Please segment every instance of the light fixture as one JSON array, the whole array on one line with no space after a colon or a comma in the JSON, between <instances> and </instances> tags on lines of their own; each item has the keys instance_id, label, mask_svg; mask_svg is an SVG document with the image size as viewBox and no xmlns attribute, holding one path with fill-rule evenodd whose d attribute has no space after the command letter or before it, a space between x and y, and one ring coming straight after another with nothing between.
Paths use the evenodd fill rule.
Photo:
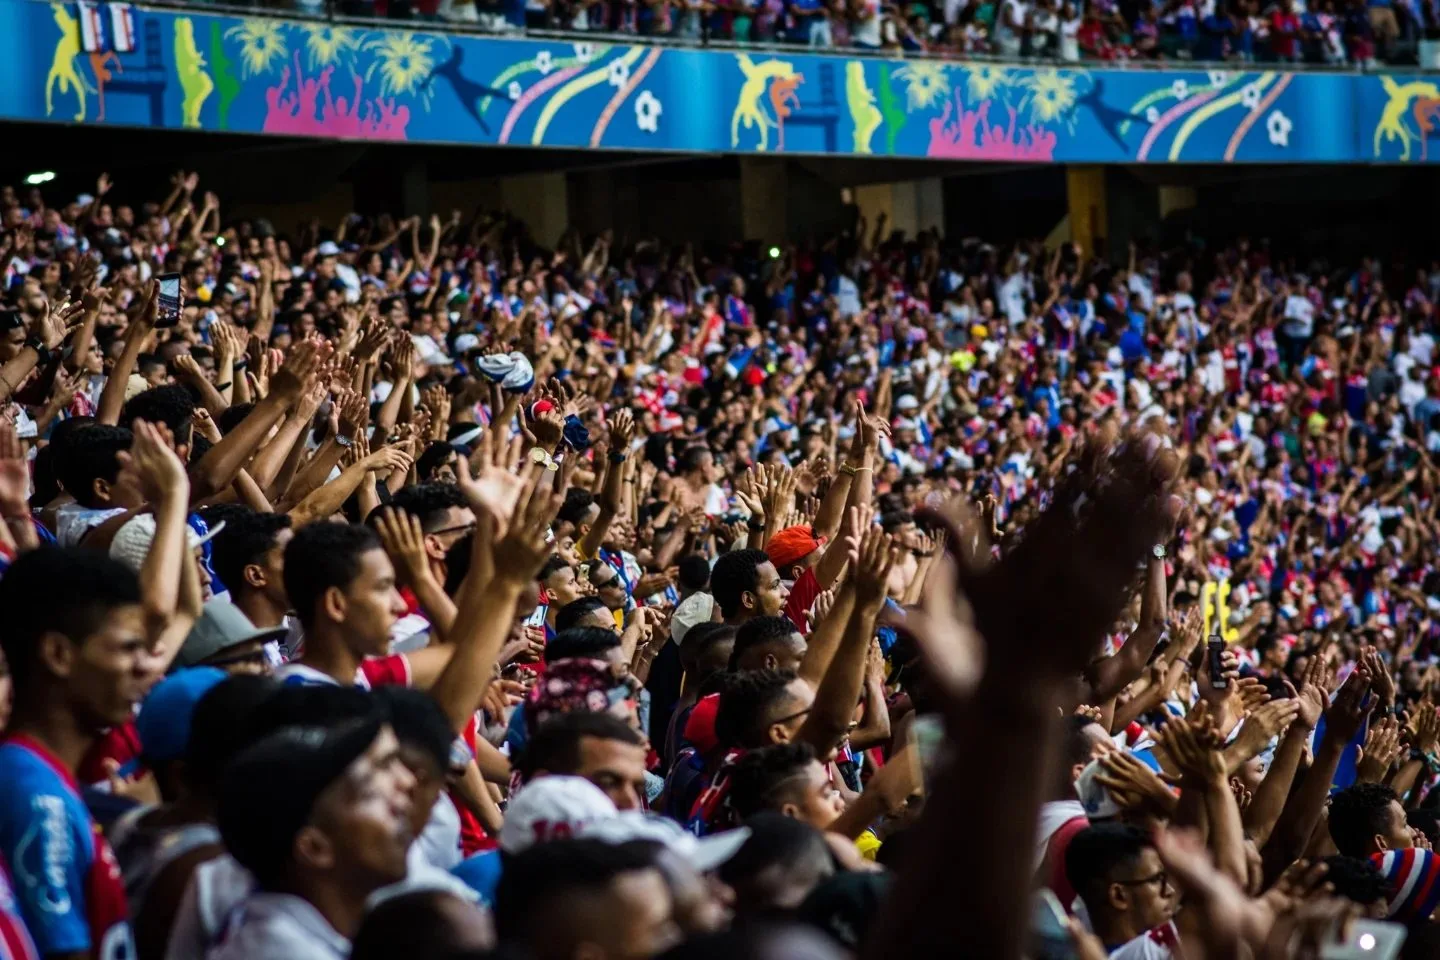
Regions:
<instances>
[{"instance_id":1,"label":"light fixture","mask_svg":"<svg viewBox=\"0 0 1440 960\"><path fill-rule=\"evenodd\" d=\"M36 186L49 182L55 179L56 174L52 171L43 171L28 175L25 179L26 184Z\"/></svg>"}]
</instances>

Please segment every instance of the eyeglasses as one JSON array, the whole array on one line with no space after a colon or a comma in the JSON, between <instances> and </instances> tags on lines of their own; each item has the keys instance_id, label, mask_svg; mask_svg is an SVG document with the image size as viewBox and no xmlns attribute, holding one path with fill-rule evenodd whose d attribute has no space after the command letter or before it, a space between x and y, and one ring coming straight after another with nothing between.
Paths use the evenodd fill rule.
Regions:
<instances>
[{"instance_id":1,"label":"eyeglasses","mask_svg":"<svg viewBox=\"0 0 1440 960\"><path fill-rule=\"evenodd\" d=\"M477 525L473 522L469 523L445 528L433 531L428 535L437 536L456 533L465 534L472 533Z\"/></svg>"},{"instance_id":2,"label":"eyeglasses","mask_svg":"<svg viewBox=\"0 0 1440 960\"><path fill-rule=\"evenodd\" d=\"M812 712L812 708L805 708L805 709L775 720L771 722L771 725L782 724L787 723L805 716Z\"/></svg>"},{"instance_id":3,"label":"eyeglasses","mask_svg":"<svg viewBox=\"0 0 1440 960\"><path fill-rule=\"evenodd\" d=\"M1154 883L1158 883L1159 887L1162 892L1170 888L1167 871L1162 870L1148 877L1130 880L1117 880L1112 882L1119 885L1128 887L1146 885Z\"/></svg>"}]
</instances>

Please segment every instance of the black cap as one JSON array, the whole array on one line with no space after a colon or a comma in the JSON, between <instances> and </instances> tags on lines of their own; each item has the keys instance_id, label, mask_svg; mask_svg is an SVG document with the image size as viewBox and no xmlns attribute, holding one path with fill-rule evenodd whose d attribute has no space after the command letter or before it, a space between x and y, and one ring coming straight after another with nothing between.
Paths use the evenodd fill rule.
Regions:
<instances>
[{"instance_id":1,"label":"black cap","mask_svg":"<svg viewBox=\"0 0 1440 960\"><path fill-rule=\"evenodd\" d=\"M837 873L821 882L804 900L797 911L797 918L823 930L845 946L854 949L862 943L882 904L891 885L891 876L884 872L847 871Z\"/></svg>"},{"instance_id":2,"label":"black cap","mask_svg":"<svg viewBox=\"0 0 1440 960\"><path fill-rule=\"evenodd\" d=\"M324 790L342 777L347 768L363 755L375 741L385 723L381 713L331 726L292 726L279 729L243 750L227 768L221 782L217 819L222 838L231 855L254 875L263 890L278 880L291 859L296 835L310 821L316 801Z\"/></svg>"}]
</instances>

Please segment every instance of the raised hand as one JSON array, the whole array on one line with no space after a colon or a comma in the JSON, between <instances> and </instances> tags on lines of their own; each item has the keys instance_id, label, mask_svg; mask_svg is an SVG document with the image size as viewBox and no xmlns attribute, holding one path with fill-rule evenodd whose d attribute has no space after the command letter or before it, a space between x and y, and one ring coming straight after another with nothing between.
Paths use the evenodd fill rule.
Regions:
<instances>
[{"instance_id":1,"label":"raised hand","mask_svg":"<svg viewBox=\"0 0 1440 960\"><path fill-rule=\"evenodd\" d=\"M867 531L862 541L854 579L856 594L857 610L878 611L886 598L890 573L899 556L899 549L895 546L893 538L876 525Z\"/></svg>"},{"instance_id":2,"label":"raised hand","mask_svg":"<svg viewBox=\"0 0 1440 960\"><path fill-rule=\"evenodd\" d=\"M1301 689L1297 692L1288 680L1284 681L1292 699L1296 702L1298 709L1296 721L1307 730L1314 730L1329 701L1329 693L1324 684L1325 677L1328 672L1322 657L1317 655L1311 658L1302 681Z\"/></svg>"},{"instance_id":3,"label":"raised hand","mask_svg":"<svg viewBox=\"0 0 1440 960\"><path fill-rule=\"evenodd\" d=\"M121 482L130 481L150 503L158 502L168 495L188 496L189 485L184 465L173 449L173 442L168 429L162 424L154 425L142 420L135 420L132 429L134 438L130 449L116 454L121 466Z\"/></svg>"},{"instance_id":4,"label":"raised hand","mask_svg":"<svg viewBox=\"0 0 1440 960\"><path fill-rule=\"evenodd\" d=\"M628 454L634 436L635 428L632 413L627 409L622 409L613 413L609 419L609 434L611 446L615 453L623 455Z\"/></svg>"},{"instance_id":5,"label":"raised hand","mask_svg":"<svg viewBox=\"0 0 1440 960\"><path fill-rule=\"evenodd\" d=\"M495 576L517 584L523 584L533 580L553 550L547 540L551 524L564 501L563 494L549 487L541 487L538 475L533 477L522 492L504 535L495 542L492 551Z\"/></svg>"},{"instance_id":6,"label":"raised hand","mask_svg":"<svg viewBox=\"0 0 1440 960\"><path fill-rule=\"evenodd\" d=\"M292 402L299 398L308 385L315 381L318 376L321 366L328 357L331 349L328 343L303 340L293 347L281 367L269 376L269 395L275 395Z\"/></svg>"},{"instance_id":7,"label":"raised hand","mask_svg":"<svg viewBox=\"0 0 1440 960\"><path fill-rule=\"evenodd\" d=\"M1178 513L1182 503L1171 494L1179 469L1178 457L1158 443L1134 438L1113 448L1097 437L1082 450L1075 469L1061 477L1049 506L998 563L988 563L988 550L976 551L974 536L963 529L960 518L942 513L927 512L946 532L951 554L967 559L956 565L961 591L973 605L975 625L987 648L987 669L1025 683L1028 688L1071 682L1095 659L1106 634L1130 596L1138 567Z\"/></svg>"},{"instance_id":8,"label":"raised hand","mask_svg":"<svg viewBox=\"0 0 1440 960\"><path fill-rule=\"evenodd\" d=\"M1223 740L1212 722L1207 704L1203 700L1194 706L1187 717L1169 720L1157 735L1157 741L1184 776L1199 781L1206 781L1227 776L1226 764L1220 750Z\"/></svg>"},{"instance_id":9,"label":"raised hand","mask_svg":"<svg viewBox=\"0 0 1440 960\"><path fill-rule=\"evenodd\" d=\"M1127 752L1119 749L1103 754L1099 759L1102 770L1095 780L1106 787L1120 806L1128 810L1142 810L1148 808L1166 817L1173 813L1177 798L1160 778L1146 765Z\"/></svg>"},{"instance_id":10,"label":"raised hand","mask_svg":"<svg viewBox=\"0 0 1440 960\"><path fill-rule=\"evenodd\" d=\"M359 392L347 387L337 394L335 403L338 414L338 435L354 440L367 424L369 419L369 406L364 396Z\"/></svg>"},{"instance_id":11,"label":"raised hand","mask_svg":"<svg viewBox=\"0 0 1440 960\"><path fill-rule=\"evenodd\" d=\"M1383 781L1392 764L1399 755L1401 750L1399 721L1392 717L1387 717L1373 725L1368 732L1357 762L1356 779L1360 782L1378 783Z\"/></svg>"},{"instance_id":12,"label":"raised hand","mask_svg":"<svg viewBox=\"0 0 1440 960\"><path fill-rule=\"evenodd\" d=\"M389 344L394 333L393 328L385 325L383 321L377 320L362 328L360 339L353 353L354 358L361 362L369 362L374 360Z\"/></svg>"},{"instance_id":13,"label":"raised hand","mask_svg":"<svg viewBox=\"0 0 1440 960\"><path fill-rule=\"evenodd\" d=\"M1371 645L1362 649L1359 661L1366 669L1372 679L1372 689L1376 695L1382 708L1386 708L1394 705L1396 692L1393 677L1377 649Z\"/></svg>"},{"instance_id":14,"label":"raised hand","mask_svg":"<svg viewBox=\"0 0 1440 960\"><path fill-rule=\"evenodd\" d=\"M197 407L192 414L192 420L193 430L213 443L217 443L223 438L217 425L207 409L203 407Z\"/></svg>"},{"instance_id":15,"label":"raised hand","mask_svg":"<svg viewBox=\"0 0 1440 960\"><path fill-rule=\"evenodd\" d=\"M368 454L363 458L363 462L368 472L376 473L390 471L409 470L413 464L414 456L400 445L393 445L383 447Z\"/></svg>"},{"instance_id":16,"label":"raised hand","mask_svg":"<svg viewBox=\"0 0 1440 960\"><path fill-rule=\"evenodd\" d=\"M0 423L0 515L7 518L18 517L29 517L28 497L30 476L22 445L12 422L4 421Z\"/></svg>"},{"instance_id":17,"label":"raised hand","mask_svg":"<svg viewBox=\"0 0 1440 960\"><path fill-rule=\"evenodd\" d=\"M403 582L413 586L432 575L425 546L424 536L419 517L404 511L398 511L392 507L385 507L374 527L385 550L400 573Z\"/></svg>"},{"instance_id":18,"label":"raised hand","mask_svg":"<svg viewBox=\"0 0 1440 960\"><path fill-rule=\"evenodd\" d=\"M1367 711L1364 706L1365 697L1370 688L1371 678L1361 663L1352 672L1338 692L1325 713L1326 723L1325 737L1339 743L1347 743L1355 736L1364 720Z\"/></svg>"}]
</instances>

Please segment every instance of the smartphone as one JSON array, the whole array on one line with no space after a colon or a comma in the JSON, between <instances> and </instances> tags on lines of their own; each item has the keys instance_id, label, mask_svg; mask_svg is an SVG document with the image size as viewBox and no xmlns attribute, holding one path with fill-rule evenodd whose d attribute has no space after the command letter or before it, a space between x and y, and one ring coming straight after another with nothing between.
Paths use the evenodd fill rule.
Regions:
<instances>
[{"instance_id":1,"label":"smartphone","mask_svg":"<svg viewBox=\"0 0 1440 960\"><path fill-rule=\"evenodd\" d=\"M1076 960L1078 955L1067 927L1067 914L1057 897L1049 889L1043 888L1035 893L1032 902L1028 955L1036 960Z\"/></svg>"},{"instance_id":2,"label":"smartphone","mask_svg":"<svg viewBox=\"0 0 1440 960\"><path fill-rule=\"evenodd\" d=\"M182 308L180 273L161 274L157 279L159 284L158 305L155 327L160 328L172 327L178 324Z\"/></svg>"},{"instance_id":3,"label":"smartphone","mask_svg":"<svg viewBox=\"0 0 1440 960\"><path fill-rule=\"evenodd\" d=\"M1215 689L1227 689L1229 684L1228 678L1224 674L1221 656L1225 648L1225 643L1222 637L1217 634L1210 637L1207 643L1207 655L1209 659L1209 671L1211 679L1211 686Z\"/></svg>"},{"instance_id":4,"label":"smartphone","mask_svg":"<svg viewBox=\"0 0 1440 960\"><path fill-rule=\"evenodd\" d=\"M1345 941L1336 940L1322 947L1320 955L1324 960L1395 960L1407 937L1406 927L1396 923L1362 919L1352 922L1349 936Z\"/></svg>"}]
</instances>

